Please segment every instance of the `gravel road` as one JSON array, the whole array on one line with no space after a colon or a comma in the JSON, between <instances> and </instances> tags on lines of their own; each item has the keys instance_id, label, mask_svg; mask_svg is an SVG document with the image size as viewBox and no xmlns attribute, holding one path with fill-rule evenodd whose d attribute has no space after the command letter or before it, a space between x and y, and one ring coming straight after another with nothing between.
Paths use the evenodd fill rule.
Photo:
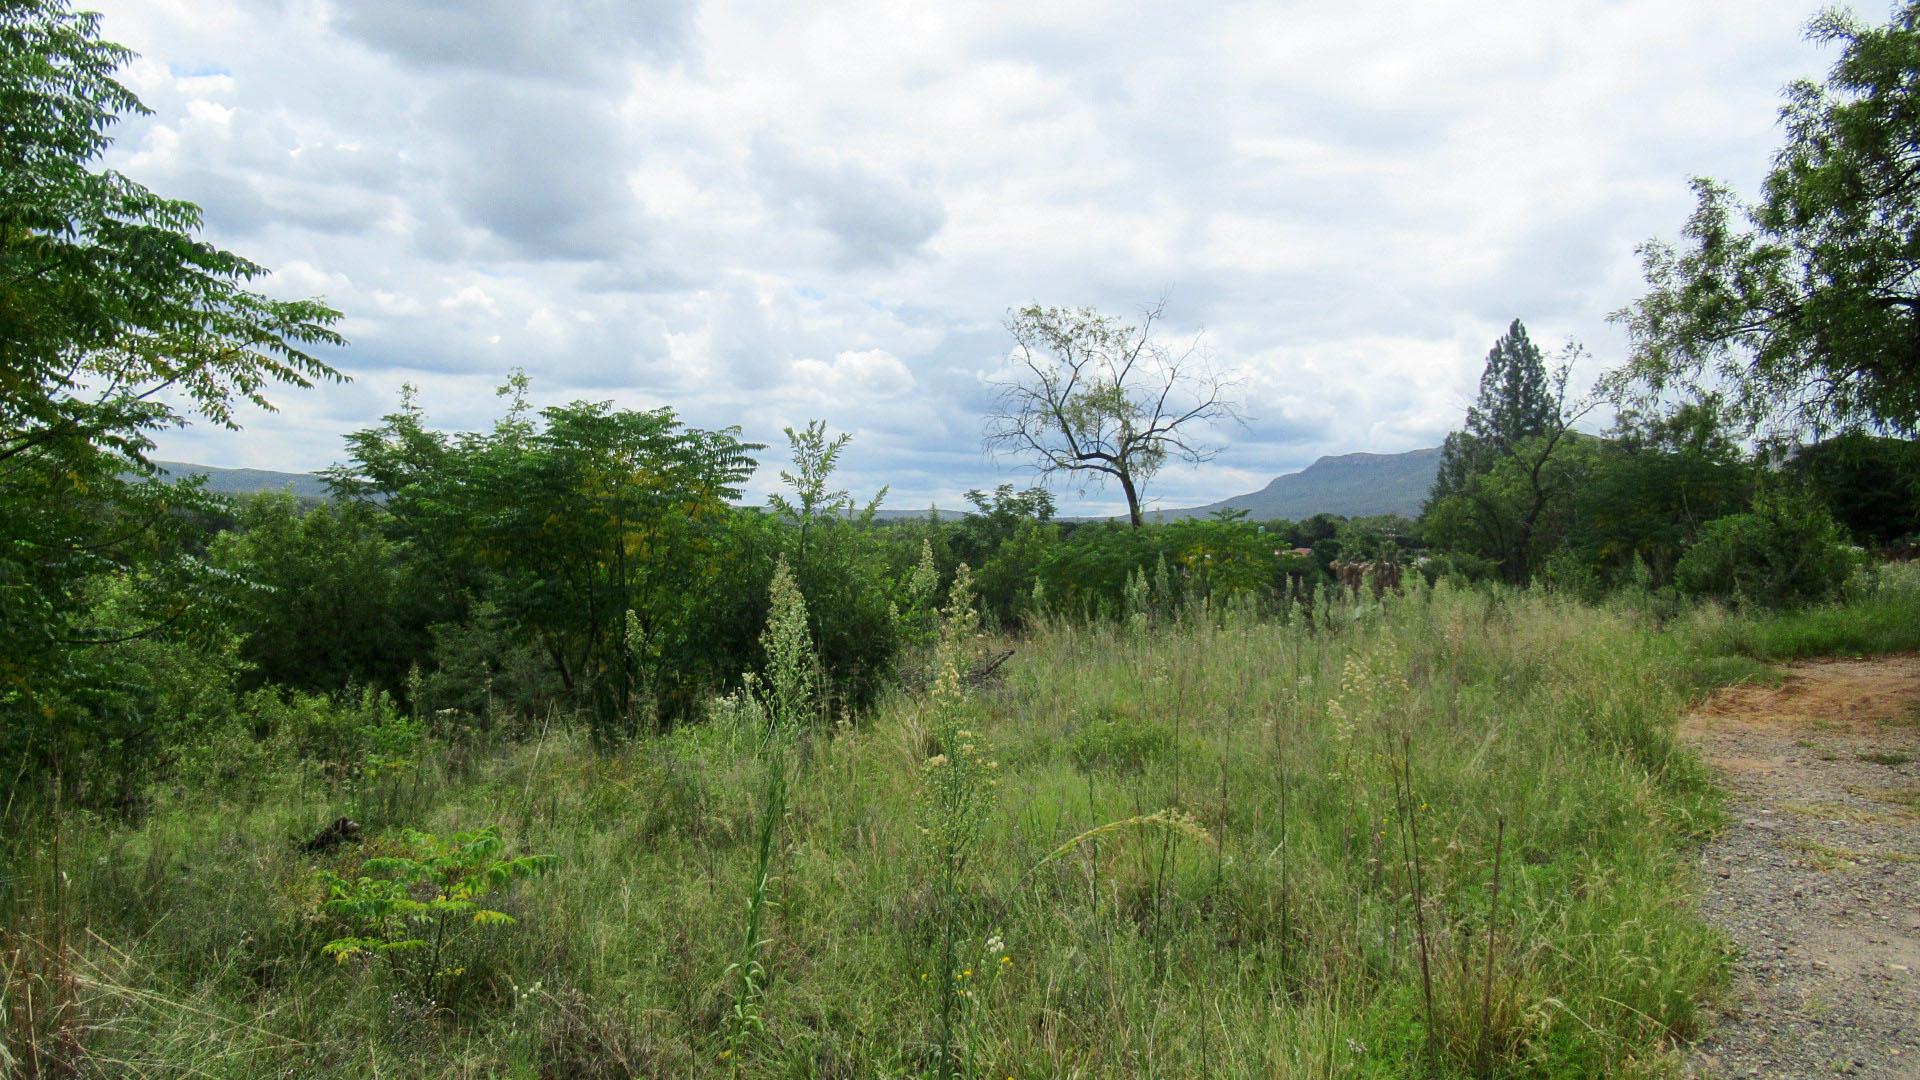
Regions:
<instances>
[{"instance_id":1,"label":"gravel road","mask_svg":"<svg viewBox=\"0 0 1920 1080\"><path fill-rule=\"evenodd\" d=\"M1920 1078L1920 654L1795 664L1778 687L1743 686L1721 694L1685 722L1682 732L1721 773L1732 795L1730 827L1703 849L1704 911L1738 947L1734 981L1712 1025L1690 1054L1689 1074L1701 1078L1858 1076Z\"/></svg>"}]
</instances>

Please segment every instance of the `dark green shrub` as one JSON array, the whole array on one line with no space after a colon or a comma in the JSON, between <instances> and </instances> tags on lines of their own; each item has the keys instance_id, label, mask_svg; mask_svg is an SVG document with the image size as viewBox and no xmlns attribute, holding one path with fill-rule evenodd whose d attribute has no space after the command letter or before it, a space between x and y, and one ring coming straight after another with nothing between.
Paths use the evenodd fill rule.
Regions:
<instances>
[{"instance_id":1,"label":"dark green shrub","mask_svg":"<svg viewBox=\"0 0 1920 1080\"><path fill-rule=\"evenodd\" d=\"M1129 580L1145 584L1144 600L1161 613L1204 598L1220 604L1239 594L1265 599L1275 597L1297 563L1276 538L1244 522L1190 520L1133 529L1119 524L1082 525L1039 559L1038 576L1050 605L1069 615L1123 613L1142 599L1129 600Z\"/></svg>"},{"instance_id":2,"label":"dark green shrub","mask_svg":"<svg viewBox=\"0 0 1920 1080\"><path fill-rule=\"evenodd\" d=\"M1597 603L1606 595L1606 585L1600 569L1580 552L1562 548L1548 558L1542 567L1539 581L1556 593L1577 598L1586 603Z\"/></svg>"},{"instance_id":3,"label":"dark green shrub","mask_svg":"<svg viewBox=\"0 0 1920 1080\"><path fill-rule=\"evenodd\" d=\"M1002 484L990 494L973 489L964 495L973 508L949 527L941 565L947 577L961 563L970 566L983 617L992 626L1009 628L1019 624L1027 612L1043 559L1059 540L1060 527L1052 522L1055 507L1050 493L1034 487L1017 493L1011 484Z\"/></svg>"},{"instance_id":4,"label":"dark green shrub","mask_svg":"<svg viewBox=\"0 0 1920 1080\"><path fill-rule=\"evenodd\" d=\"M1846 545L1842 532L1824 507L1799 492L1782 492L1760 496L1750 512L1731 515L1709 522L1676 566L1675 575L1680 589L1689 595L1774 607L1822 601L1834 597L1861 566L1861 555Z\"/></svg>"},{"instance_id":5,"label":"dark green shrub","mask_svg":"<svg viewBox=\"0 0 1920 1080\"><path fill-rule=\"evenodd\" d=\"M266 493L250 498L240 512L238 529L218 536L211 545L212 562L256 586L242 593L238 622L243 634L242 656L254 667L249 685L282 685L323 692L340 691L351 685L374 685L397 691L402 684L411 660L425 652L438 591L428 587L406 544L388 539L384 511L367 503L335 502L307 509L286 493Z\"/></svg>"},{"instance_id":6,"label":"dark green shrub","mask_svg":"<svg viewBox=\"0 0 1920 1080\"><path fill-rule=\"evenodd\" d=\"M466 619L432 626L432 667L417 684L417 700L410 703L418 713L433 719L436 733L452 736L470 728L486 735L502 724L528 724L559 700L564 689L553 675L552 664L489 600L476 604Z\"/></svg>"},{"instance_id":7,"label":"dark green shrub","mask_svg":"<svg viewBox=\"0 0 1920 1080\"><path fill-rule=\"evenodd\" d=\"M91 583L84 609L89 635L107 641L92 653L97 682L73 696L86 706L87 723L69 722L62 783L71 802L131 812L143 807L145 784L177 772L193 750L238 727L239 704L236 683L248 667L239 655L240 639L224 626L232 611L217 596L204 600L192 619L169 623L166 612L153 612L138 583L124 577L102 577Z\"/></svg>"},{"instance_id":8,"label":"dark green shrub","mask_svg":"<svg viewBox=\"0 0 1920 1080\"><path fill-rule=\"evenodd\" d=\"M1491 559L1465 552L1441 552L1427 556L1416 565L1430 585L1444 579L1454 584L1472 584L1493 580L1498 576L1499 565Z\"/></svg>"},{"instance_id":9,"label":"dark green shrub","mask_svg":"<svg viewBox=\"0 0 1920 1080\"><path fill-rule=\"evenodd\" d=\"M1076 528L1068 537L1046 554L1038 570L1049 604L1066 615L1118 615L1124 608L1129 578L1142 571L1150 572L1168 554L1165 528L1151 527L1135 529L1110 522Z\"/></svg>"},{"instance_id":10,"label":"dark green shrub","mask_svg":"<svg viewBox=\"0 0 1920 1080\"><path fill-rule=\"evenodd\" d=\"M1856 431L1807 447L1785 464L1784 471L1799 478L1829 508L1836 520L1860 543L1883 547L1920 534L1920 441L1870 436Z\"/></svg>"}]
</instances>

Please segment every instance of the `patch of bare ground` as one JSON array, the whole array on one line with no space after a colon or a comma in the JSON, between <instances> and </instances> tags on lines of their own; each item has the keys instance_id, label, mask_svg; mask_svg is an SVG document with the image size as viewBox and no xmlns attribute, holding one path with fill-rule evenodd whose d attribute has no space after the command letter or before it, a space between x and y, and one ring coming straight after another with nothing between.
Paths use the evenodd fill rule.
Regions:
<instances>
[{"instance_id":1,"label":"patch of bare ground","mask_svg":"<svg viewBox=\"0 0 1920 1080\"><path fill-rule=\"evenodd\" d=\"M1734 982L1716 1020L1692 1052L1689 1072L1696 1077L1920 1077L1920 764L1920 654L1811 662L1788 665L1781 684L1727 689L1684 720L1681 732L1721 774L1731 794L1731 825L1701 853L1707 888L1702 908L1738 948Z\"/></svg>"}]
</instances>

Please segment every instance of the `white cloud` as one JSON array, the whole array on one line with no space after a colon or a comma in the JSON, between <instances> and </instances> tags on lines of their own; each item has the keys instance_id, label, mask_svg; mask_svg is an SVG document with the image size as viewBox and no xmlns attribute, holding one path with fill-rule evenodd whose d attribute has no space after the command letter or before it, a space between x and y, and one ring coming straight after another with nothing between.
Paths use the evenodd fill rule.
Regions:
<instances>
[{"instance_id":1,"label":"white cloud","mask_svg":"<svg viewBox=\"0 0 1920 1080\"><path fill-rule=\"evenodd\" d=\"M911 371L895 356L882 348L841 352L830 362L808 359L799 360L792 365L790 382L794 391L820 404L853 401L868 397L885 401L906 395L914 389L915 381Z\"/></svg>"},{"instance_id":2,"label":"white cloud","mask_svg":"<svg viewBox=\"0 0 1920 1080\"><path fill-rule=\"evenodd\" d=\"M144 54L123 75L157 114L122 126L111 163L164 193L201 202L211 238L273 268L276 295L320 294L347 313L349 386L277 394L286 412L253 418L242 435L199 430L165 438L163 453L210 462L311 469L339 457L342 433L376 421L408 377L441 423L486 424L504 371L525 366L544 400L609 398L642 408L669 403L693 424L743 424L748 437L780 445L779 428L817 416L857 436L845 459L849 485L893 483L897 503L917 505L1010 478L980 454L982 378L1005 350L1004 310L1030 300L1124 311L1171 289L1169 334L1206 333L1216 358L1245 371L1251 429L1220 432L1230 449L1207 469L1171 471L1156 483L1163 506L1222 498L1329 453L1433 446L1457 420L1491 340L1518 314L1547 348L1576 335L1605 363L1619 359L1620 335L1604 318L1639 290L1634 244L1681 227L1690 174L1718 175L1750 190L1777 143L1778 88L1832 59L1799 38L1808 0L1387 3L832 5L561 0L535 8L490 0L454 21L423 0L104 0L106 35Z\"/></svg>"}]
</instances>

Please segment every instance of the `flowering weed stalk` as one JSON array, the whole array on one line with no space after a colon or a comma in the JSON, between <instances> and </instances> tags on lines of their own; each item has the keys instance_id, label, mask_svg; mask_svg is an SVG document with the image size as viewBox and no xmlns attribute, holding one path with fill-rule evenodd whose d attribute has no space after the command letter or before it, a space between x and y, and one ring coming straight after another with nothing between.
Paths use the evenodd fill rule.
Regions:
<instances>
[{"instance_id":1,"label":"flowering weed stalk","mask_svg":"<svg viewBox=\"0 0 1920 1080\"><path fill-rule=\"evenodd\" d=\"M743 1052L750 1037L764 1031L763 1003L769 973L762 959L764 927L781 827L787 811L788 751L797 734L817 718L819 670L810 635L806 602L784 560L778 564L770 589L770 614L761 641L769 662L764 680L746 676L747 697L757 703L755 711L764 721L760 750L766 773L765 797L761 816L756 859L747 902L747 916L738 959L727 971L734 982L734 996L722 1055L736 1075L743 1069Z\"/></svg>"},{"instance_id":2,"label":"flowering weed stalk","mask_svg":"<svg viewBox=\"0 0 1920 1080\"><path fill-rule=\"evenodd\" d=\"M996 762L986 757L977 734L968 726L963 665L973 652L979 619L974 609L969 569L963 563L958 569L943 613L936 655L937 673L931 690L929 730L938 747L922 766L921 833L933 865L942 924L939 995L941 1076L963 1075L963 1050L956 1039L956 1013L967 999L960 970L972 971L957 962L957 942L962 930L956 921L962 878L974 854L991 812Z\"/></svg>"},{"instance_id":3,"label":"flowering weed stalk","mask_svg":"<svg viewBox=\"0 0 1920 1080\"><path fill-rule=\"evenodd\" d=\"M930 542L923 537L917 564L905 580L905 609L895 609L895 620L902 640L908 647L919 648L935 641L939 628L938 589L939 577Z\"/></svg>"}]
</instances>

